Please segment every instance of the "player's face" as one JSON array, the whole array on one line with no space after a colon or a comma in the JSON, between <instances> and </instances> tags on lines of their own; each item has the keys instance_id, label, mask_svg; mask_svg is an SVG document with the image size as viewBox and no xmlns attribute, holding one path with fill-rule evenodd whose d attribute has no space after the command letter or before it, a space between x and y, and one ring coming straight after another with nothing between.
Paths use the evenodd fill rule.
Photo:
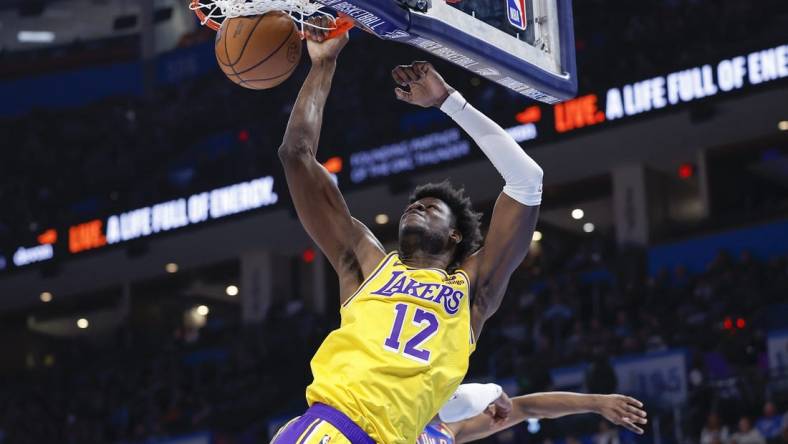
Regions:
<instances>
[{"instance_id":1,"label":"player's face","mask_svg":"<svg viewBox=\"0 0 788 444\"><path fill-rule=\"evenodd\" d=\"M400 220L399 228L400 236L412 234L420 234L428 237L434 242L440 243L443 246L447 245L449 238L455 230L454 225L454 216L451 210L442 200L430 197L426 197L410 204L405 210Z\"/></svg>"}]
</instances>

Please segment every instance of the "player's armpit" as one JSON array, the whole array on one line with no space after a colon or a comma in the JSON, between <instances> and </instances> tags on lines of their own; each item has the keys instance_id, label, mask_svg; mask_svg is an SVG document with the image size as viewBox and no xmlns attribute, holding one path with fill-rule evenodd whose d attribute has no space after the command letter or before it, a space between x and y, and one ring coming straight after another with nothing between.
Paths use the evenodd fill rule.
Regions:
<instances>
[{"instance_id":1,"label":"player's armpit","mask_svg":"<svg viewBox=\"0 0 788 444\"><path fill-rule=\"evenodd\" d=\"M385 254L379 242L367 227L352 217L341 193L328 172L317 161L307 148L296 148L283 146L280 150L280 158L283 164L290 193L299 218L306 231L319 247L339 275L341 285L340 298L342 303L375 267Z\"/></svg>"},{"instance_id":2,"label":"player's armpit","mask_svg":"<svg viewBox=\"0 0 788 444\"><path fill-rule=\"evenodd\" d=\"M484 246L464 263L462 268L469 273L472 285L471 325L478 340L484 324L499 308L511 276L514 271L526 257L534 232L539 212L539 206L524 205L502 192L496 202L493 212L489 229L484 242Z\"/></svg>"}]
</instances>

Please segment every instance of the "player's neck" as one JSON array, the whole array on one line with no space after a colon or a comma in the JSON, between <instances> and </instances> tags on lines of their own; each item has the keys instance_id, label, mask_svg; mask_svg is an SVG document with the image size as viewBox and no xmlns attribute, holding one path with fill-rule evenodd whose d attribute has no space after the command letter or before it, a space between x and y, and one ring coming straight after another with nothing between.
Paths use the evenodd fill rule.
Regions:
<instances>
[{"instance_id":1,"label":"player's neck","mask_svg":"<svg viewBox=\"0 0 788 444\"><path fill-rule=\"evenodd\" d=\"M443 270L446 270L451 260L451 253L447 252L436 254L429 253L422 250L417 250L408 252L404 251L399 251L398 254L400 261L409 267L414 268L435 268Z\"/></svg>"}]
</instances>

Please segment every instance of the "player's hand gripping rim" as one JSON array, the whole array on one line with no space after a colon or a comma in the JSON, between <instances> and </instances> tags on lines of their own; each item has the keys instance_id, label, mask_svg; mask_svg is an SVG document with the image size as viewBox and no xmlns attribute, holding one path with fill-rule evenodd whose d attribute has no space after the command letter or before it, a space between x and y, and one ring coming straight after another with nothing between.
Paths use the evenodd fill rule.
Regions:
<instances>
[{"instance_id":1,"label":"player's hand gripping rim","mask_svg":"<svg viewBox=\"0 0 788 444\"><path fill-rule=\"evenodd\" d=\"M319 16L311 18L307 22L307 26L304 27L304 37L307 41L307 46L309 54L313 64L325 61L335 61L342 50L349 40L349 36L347 30L332 38L332 34L338 29L335 19L328 16Z\"/></svg>"}]
</instances>

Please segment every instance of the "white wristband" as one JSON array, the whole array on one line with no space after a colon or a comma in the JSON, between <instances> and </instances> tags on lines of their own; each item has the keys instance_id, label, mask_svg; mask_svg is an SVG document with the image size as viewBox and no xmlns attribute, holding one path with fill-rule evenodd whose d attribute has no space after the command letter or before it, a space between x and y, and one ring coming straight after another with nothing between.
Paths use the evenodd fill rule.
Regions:
<instances>
[{"instance_id":1,"label":"white wristband","mask_svg":"<svg viewBox=\"0 0 788 444\"><path fill-rule=\"evenodd\" d=\"M440 420L446 423L458 422L479 415L492 403L501 396L503 392L502 388L496 384L486 384L471 383L460 385L454 394L447 403L443 406L439 412L439 416Z\"/></svg>"}]
</instances>

